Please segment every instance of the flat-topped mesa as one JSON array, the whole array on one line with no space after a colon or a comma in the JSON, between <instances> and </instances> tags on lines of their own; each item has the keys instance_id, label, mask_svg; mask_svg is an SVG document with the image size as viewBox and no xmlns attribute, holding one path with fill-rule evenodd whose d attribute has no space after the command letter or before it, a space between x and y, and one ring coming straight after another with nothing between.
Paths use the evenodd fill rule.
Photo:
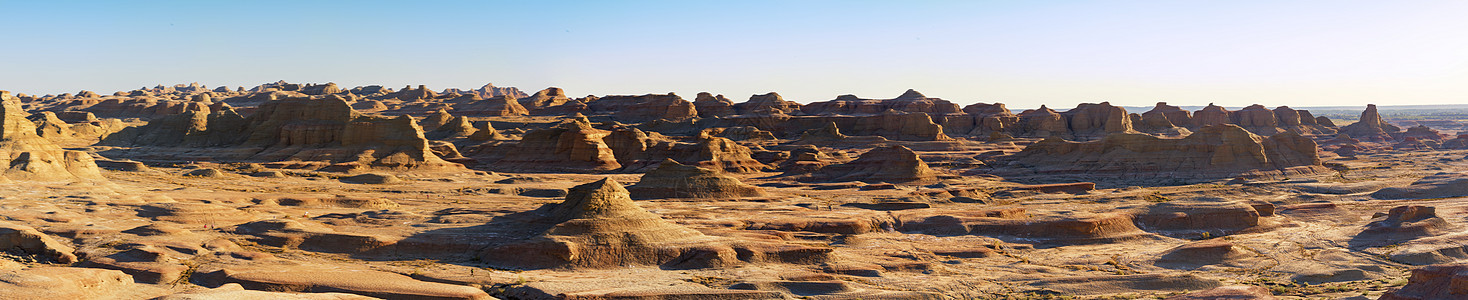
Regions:
<instances>
[{"instance_id":1,"label":"flat-topped mesa","mask_svg":"<svg viewBox=\"0 0 1468 300\"><path fill-rule=\"evenodd\" d=\"M84 152L63 149L49 140L38 135L35 123L27 119L28 115L21 107L20 100L6 91L0 91L0 183L12 180L35 181L105 181L92 157Z\"/></svg>"},{"instance_id":2,"label":"flat-topped mesa","mask_svg":"<svg viewBox=\"0 0 1468 300\"><path fill-rule=\"evenodd\" d=\"M1386 142L1393 141L1393 135L1398 134L1401 130L1400 128L1384 121L1378 112L1376 105L1372 104L1368 104L1367 108L1363 111L1358 122L1341 127L1339 132L1343 134L1349 134L1351 137L1365 141L1380 142Z\"/></svg>"},{"instance_id":3,"label":"flat-topped mesa","mask_svg":"<svg viewBox=\"0 0 1468 300\"><path fill-rule=\"evenodd\" d=\"M1120 133L1109 135L1099 141L1083 142L1072 142L1051 138L1032 145L1014 156L1014 160L1026 166L1027 171L1052 174L1069 173L1134 177L1223 178L1238 176L1266 176L1311 173L1323 170L1314 140L1292 133L1282 133L1267 138L1255 135L1236 125L1227 124L1204 127L1186 137L1178 139L1160 138L1144 134Z\"/></svg>"},{"instance_id":4,"label":"flat-topped mesa","mask_svg":"<svg viewBox=\"0 0 1468 300\"><path fill-rule=\"evenodd\" d=\"M617 95L601 97L587 103L588 107L593 113L611 115L615 120L631 123L641 123L656 120L680 121L699 116L693 103L683 99L675 94L669 93L667 94L649 94L638 96L627 96Z\"/></svg>"},{"instance_id":5,"label":"flat-topped mesa","mask_svg":"<svg viewBox=\"0 0 1468 300\"><path fill-rule=\"evenodd\" d=\"M737 114L735 110L733 101L721 95L716 96L707 92L699 92L693 102L699 117L706 118L728 116Z\"/></svg>"},{"instance_id":6,"label":"flat-topped mesa","mask_svg":"<svg viewBox=\"0 0 1468 300\"><path fill-rule=\"evenodd\" d=\"M938 98L930 98L910 89L896 98L890 99L864 99L851 95L843 95L834 100L811 103L800 108L804 113L812 115L831 115L835 114L850 115L877 114L889 110L894 110L906 112L918 112L932 114L948 114L962 112L957 104Z\"/></svg>"},{"instance_id":7,"label":"flat-topped mesa","mask_svg":"<svg viewBox=\"0 0 1468 300\"><path fill-rule=\"evenodd\" d=\"M634 199L683 198L704 199L722 199L752 197L761 197L767 195L762 188L743 183L737 178L715 170L682 164L672 159L664 159L658 167L644 174L639 182L635 185L627 188Z\"/></svg>"},{"instance_id":8,"label":"flat-topped mesa","mask_svg":"<svg viewBox=\"0 0 1468 300\"><path fill-rule=\"evenodd\" d=\"M550 128L533 130L526 133L519 143L503 158L491 166L504 170L592 172L608 171L622 168L611 148L603 140L611 132L594 128L584 117L570 119Z\"/></svg>"},{"instance_id":9,"label":"flat-topped mesa","mask_svg":"<svg viewBox=\"0 0 1468 300\"><path fill-rule=\"evenodd\" d=\"M926 184L938 182L937 173L928 167L915 152L904 146L896 145L873 148L850 162L822 167L805 180L837 182L850 181L860 181L870 183Z\"/></svg>"}]
</instances>

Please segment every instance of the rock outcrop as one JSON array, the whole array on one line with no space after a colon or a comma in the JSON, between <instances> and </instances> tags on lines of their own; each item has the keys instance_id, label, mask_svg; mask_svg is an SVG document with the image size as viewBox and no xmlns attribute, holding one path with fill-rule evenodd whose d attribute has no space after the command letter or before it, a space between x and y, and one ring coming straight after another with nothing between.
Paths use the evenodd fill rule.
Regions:
<instances>
[{"instance_id":1,"label":"rock outcrop","mask_svg":"<svg viewBox=\"0 0 1468 300\"><path fill-rule=\"evenodd\" d=\"M766 94L752 95L746 102L734 104L734 108L738 114L745 115L787 115L800 113L803 105L797 102L784 100L778 93L771 92Z\"/></svg>"},{"instance_id":2,"label":"rock outcrop","mask_svg":"<svg viewBox=\"0 0 1468 300\"><path fill-rule=\"evenodd\" d=\"M855 160L846 163L825 166L811 174L810 180L838 182L847 181L859 181L871 183L889 183L920 184L933 183L938 181L936 172L929 168L914 151L904 146L898 145L894 145L875 148L864 153Z\"/></svg>"},{"instance_id":3,"label":"rock outcrop","mask_svg":"<svg viewBox=\"0 0 1468 300\"><path fill-rule=\"evenodd\" d=\"M521 105L533 114L541 114L547 111L555 110L554 108L572 103L574 100L568 98L563 89L555 87L551 87L540 91L528 97L521 98L517 100Z\"/></svg>"},{"instance_id":4,"label":"rock outcrop","mask_svg":"<svg viewBox=\"0 0 1468 300\"><path fill-rule=\"evenodd\" d=\"M939 114L960 113L960 108L957 104L938 98L929 98L914 90L909 89L901 95L892 99L864 99L851 95L843 95L834 100L810 103L800 108L804 113L814 115L830 115L834 114L849 115L876 114L889 110L918 113Z\"/></svg>"},{"instance_id":5,"label":"rock outcrop","mask_svg":"<svg viewBox=\"0 0 1468 300\"><path fill-rule=\"evenodd\" d=\"M1358 245L1374 244L1369 240L1376 240L1376 245L1386 245L1398 243L1415 238L1440 235L1456 231L1457 227L1452 225L1442 218L1436 215L1435 207L1412 205L1393 207L1387 214L1380 219L1368 224L1364 230L1356 236L1354 242Z\"/></svg>"},{"instance_id":6,"label":"rock outcrop","mask_svg":"<svg viewBox=\"0 0 1468 300\"><path fill-rule=\"evenodd\" d=\"M484 97L476 95L469 98L457 99L452 106L454 112L460 115L481 116L521 116L530 114L529 110L520 104L514 95L507 94L489 97Z\"/></svg>"},{"instance_id":7,"label":"rock outcrop","mask_svg":"<svg viewBox=\"0 0 1468 300\"><path fill-rule=\"evenodd\" d=\"M1108 101L1097 104L1083 103L1074 108L1061 114L1067 118L1071 135L1081 138L1091 138L1102 137L1112 133L1123 133L1134 132L1130 117L1124 108L1110 105Z\"/></svg>"},{"instance_id":8,"label":"rock outcrop","mask_svg":"<svg viewBox=\"0 0 1468 300\"><path fill-rule=\"evenodd\" d=\"M535 212L540 216L538 221L551 225L537 234L515 242L488 249L479 255L482 261L506 267L525 268L589 267L594 268L630 265L660 265L671 261L713 240L697 231L673 224L637 206L622 185L608 178L577 186L569 190L564 202L546 205ZM715 259L734 259L712 254ZM734 249L724 249L731 255ZM706 263L721 264L732 261Z\"/></svg>"},{"instance_id":9,"label":"rock outcrop","mask_svg":"<svg viewBox=\"0 0 1468 300\"><path fill-rule=\"evenodd\" d=\"M641 179L636 185L627 187L632 198L641 199L682 198L705 199L723 199L766 196L762 188L742 183L738 178L730 176L718 171L695 166L685 165L671 159L664 159L658 167L644 174Z\"/></svg>"},{"instance_id":10,"label":"rock outcrop","mask_svg":"<svg viewBox=\"0 0 1468 300\"><path fill-rule=\"evenodd\" d=\"M1443 198L1468 196L1468 177L1462 174L1445 172L1424 177L1406 186L1384 188L1371 194L1372 198L1387 200Z\"/></svg>"},{"instance_id":11,"label":"rock outcrop","mask_svg":"<svg viewBox=\"0 0 1468 300\"><path fill-rule=\"evenodd\" d=\"M706 118L727 116L737 114L734 107L734 103L730 100L722 95L713 95L707 92L700 92L696 97L693 103L697 112L700 117Z\"/></svg>"},{"instance_id":12,"label":"rock outcrop","mask_svg":"<svg viewBox=\"0 0 1468 300\"><path fill-rule=\"evenodd\" d=\"M31 258L41 262L68 264L77 262L78 258L74 253L74 248L61 243L29 226L22 225L5 222L0 222L0 247L10 255L17 255Z\"/></svg>"},{"instance_id":13,"label":"rock outcrop","mask_svg":"<svg viewBox=\"0 0 1468 300\"><path fill-rule=\"evenodd\" d=\"M608 171L622 168L611 148L602 140L611 132L594 128L583 118L573 118L551 128L534 130L527 132L517 146L493 167L517 170L564 171L580 172L589 171Z\"/></svg>"},{"instance_id":14,"label":"rock outcrop","mask_svg":"<svg viewBox=\"0 0 1468 300\"><path fill-rule=\"evenodd\" d=\"M1322 167L1314 140L1290 132L1265 138L1255 135L1233 124L1204 127L1184 138L1170 139L1135 133L1120 133L1109 135L1099 141L1085 142L1070 142L1053 137L1029 146L1014 156L1016 161L1030 167L1035 173L1063 173L1110 174L1116 176L1149 176L1186 178L1201 177L1229 177L1237 175L1292 174L1318 172Z\"/></svg>"},{"instance_id":15,"label":"rock outcrop","mask_svg":"<svg viewBox=\"0 0 1468 300\"><path fill-rule=\"evenodd\" d=\"M301 162L298 167L345 171L367 169L412 170L462 170L461 165L445 161L431 152L423 130L411 117L401 116L393 118L358 114L342 98L334 95L319 99L307 98L289 98L264 102L249 116L241 120L230 110L213 113L200 112L160 119L138 129L136 138L111 141L115 144L135 146L131 149L108 152L144 161L212 160L260 162Z\"/></svg>"},{"instance_id":16,"label":"rock outcrop","mask_svg":"<svg viewBox=\"0 0 1468 300\"><path fill-rule=\"evenodd\" d=\"M1427 266L1412 270L1411 275L1408 280L1407 284L1398 289L1382 295L1378 300L1417 300L1440 299L1459 299L1468 294L1468 285L1460 284L1468 279L1468 264L1457 263L1453 264L1444 264Z\"/></svg>"},{"instance_id":17,"label":"rock outcrop","mask_svg":"<svg viewBox=\"0 0 1468 300\"><path fill-rule=\"evenodd\" d=\"M1019 124L1016 130L1017 136L1032 137L1069 137L1073 138L1069 131L1069 125L1066 117L1042 104L1041 108L1024 111L1017 115Z\"/></svg>"},{"instance_id":18,"label":"rock outcrop","mask_svg":"<svg viewBox=\"0 0 1468 300\"><path fill-rule=\"evenodd\" d=\"M675 121L684 120L698 116L694 104L672 93L667 94L650 94L638 96L607 96L588 102L588 108L595 113L608 114L619 121L634 123L639 123L657 120L666 120Z\"/></svg>"},{"instance_id":19,"label":"rock outcrop","mask_svg":"<svg viewBox=\"0 0 1468 300\"><path fill-rule=\"evenodd\" d=\"M1351 137L1365 141L1380 142L1388 142L1394 140L1393 135L1401 132L1400 128L1384 121L1378 112L1377 107L1373 104L1368 104L1367 108L1363 111L1358 122L1341 127L1339 132L1342 134L1347 134Z\"/></svg>"},{"instance_id":20,"label":"rock outcrop","mask_svg":"<svg viewBox=\"0 0 1468 300\"><path fill-rule=\"evenodd\" d=\"M27 119L28 114L21 108L20 100L10 95L9 91L0 91L0 182L11 180L36 181L104 181L94 160L91 155L80 151L65 150L51 141L39 135L35 123Z\"/></svg>"}]
</instances>

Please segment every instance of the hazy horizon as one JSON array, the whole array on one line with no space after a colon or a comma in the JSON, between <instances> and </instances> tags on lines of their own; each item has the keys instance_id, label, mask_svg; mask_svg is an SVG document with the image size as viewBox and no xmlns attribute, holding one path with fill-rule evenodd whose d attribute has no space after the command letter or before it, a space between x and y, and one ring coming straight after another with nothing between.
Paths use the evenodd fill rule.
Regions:
<instances>
[{"instance_id":1,"label":"hazy horizon","mask_svg":"<svg viewBox=\"0 0 1468 300\"><path fill-rule=\"evenodd\" d=\"M529 93L550 86L562 87L572 96L676 92L688 99L705 90L741 102L751 95L774 91L797 102L826 101L843 94L884 100L911 89L962 104L1003 102L1012 107L1073 107L1076 103L1105 101L1124 106L1149 106L1159 101L1188 106L1215 103L1232 108L1259 103L1269 107L1468 104L1468 35L1457 34L1468 25L1468 1L1375 1L1111 2L1085 1L1009 2L848 2L826 1L713 3L658 2L569 2L499 3L448 1L409 3L366 1L343 3L245 2L0 2L8 20L0 27L9 45L0 51L0 90L31 94L56 94L90 90L100 93L182 83L249 87L278 80L300 83L335 82L344 87L370 85L473 89L486 83L517 87Z\"/></svg>"}]
</instances>

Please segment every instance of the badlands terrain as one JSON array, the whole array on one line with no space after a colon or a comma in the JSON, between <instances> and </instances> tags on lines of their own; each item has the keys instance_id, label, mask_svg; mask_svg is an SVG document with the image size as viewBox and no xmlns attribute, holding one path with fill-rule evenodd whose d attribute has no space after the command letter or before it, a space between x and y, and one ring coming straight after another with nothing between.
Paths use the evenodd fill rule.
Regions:
<instances>
[{"instance_id":1,"label":"badlands terrain","mask_svg":"<svg viewBox=\"0 0 1468 300\"><path fill-rule=\"evenodd\" d=\"M1201 299L1465 299L1468 279L1468 201L1468 140L1456 118L1393 123L1373 106L1358 108L1360 119L1343 122L1285 106L1187 110L1164 103L1142 112L1102 103L1012 111L1000 103L962 105L909 90L890 100L845 95L802 105L771 92L738 102L719 94L573 97L558 87L527 93L515 88L450 89L363 87L276 82L250 87L161 86L104 94L92 92L39 96L0 92L0 299Z\"/></svg>"}]
</instances>

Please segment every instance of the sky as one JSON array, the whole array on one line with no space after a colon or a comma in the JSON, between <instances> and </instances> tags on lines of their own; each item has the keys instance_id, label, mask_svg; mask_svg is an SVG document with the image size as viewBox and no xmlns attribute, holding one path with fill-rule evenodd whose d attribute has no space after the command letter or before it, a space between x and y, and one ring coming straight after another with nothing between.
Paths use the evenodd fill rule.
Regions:
<instances>
[{"instance_id":1,"label":"sky","mask_svg":"<svg viewBox=\"0 0 1468 300\"><path fill-rule=\"evenodd\" d=\"M1012 107L1073 107L1076 103L1108 101L1116 105L1149 106L1162 100L1175 105L1294 106L1468 104L1468 1L1353 1L654 1L0 1L0 89L29 94L55 94L90 90L102 93L178 83L251 87L265 82L336 83L341 86L382 85L395 88L422 84L434 89L515 86L529 93L551 86L564 88L570 96L675 92L690 100L700 91L722 94L737 102L771 91L797 102L826 101L846 93L865 98L893 98L909 88L961 104L1002 102Z\"/></svg>"}]
</instances>

